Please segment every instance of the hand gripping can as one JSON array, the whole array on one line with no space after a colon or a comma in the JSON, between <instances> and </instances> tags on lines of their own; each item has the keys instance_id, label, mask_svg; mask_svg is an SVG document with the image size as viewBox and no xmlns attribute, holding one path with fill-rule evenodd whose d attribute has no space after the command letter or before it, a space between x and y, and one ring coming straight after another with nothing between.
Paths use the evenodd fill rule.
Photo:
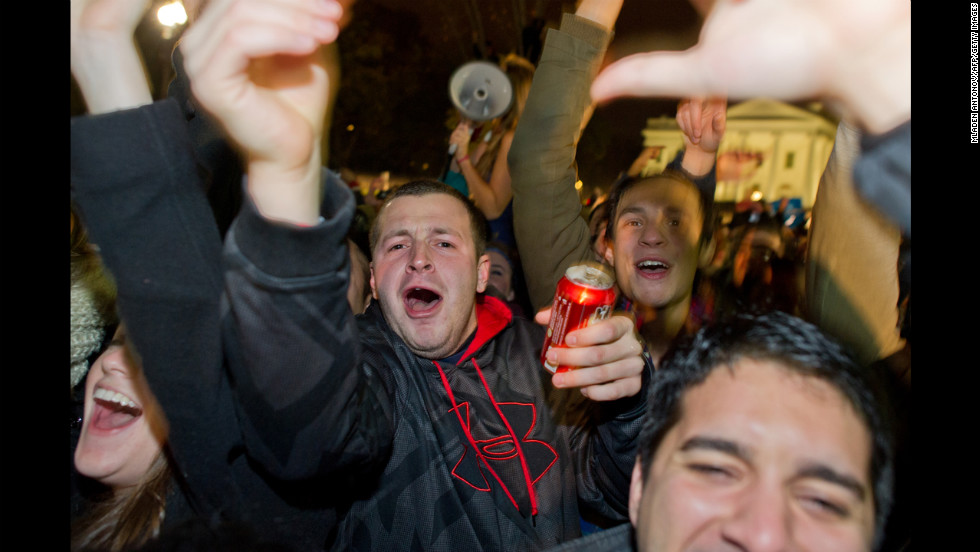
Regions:
<instances>
[{"instance_id":1,"label":"hand gripping can","mask_svg":"<svg viewBox=\"0 0 980 552\"><path fill-rule=\"evenodd\" d=\"M596 263L584 263L569 267L557 286L552 308L550 321L542 350L541 361L546 370L553 373L567 371L573 367L562 365L556 366L545 360L549 349L565 347L564 342L568 333L609 317L612 311L615 300L614 277L605 267Z\"/></svg>"}]
</instances>

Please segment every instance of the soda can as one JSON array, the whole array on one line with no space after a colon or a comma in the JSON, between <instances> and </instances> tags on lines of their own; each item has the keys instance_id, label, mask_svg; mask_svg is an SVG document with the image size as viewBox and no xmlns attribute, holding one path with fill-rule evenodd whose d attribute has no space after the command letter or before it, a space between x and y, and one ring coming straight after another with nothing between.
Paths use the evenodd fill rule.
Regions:
<instances>
[{"instance_id":1,"label":"soda can","mask_svg":"<svg viewBox=\"0 0 980 552\"><path fill-rule=\"evenodd\" d=\"M557 366L548 362L546 358L548 351L554 348L565 348L564 342L568 333L588 326L595 322L608 318L611 314L616 296L613 274L604 266L596 263L584 263L569 267L559 282L554 297L550 320L542 350L541 361L546 370L552 373L567 371L573 367L561 365Z\"/></svg>"}]
</instances>

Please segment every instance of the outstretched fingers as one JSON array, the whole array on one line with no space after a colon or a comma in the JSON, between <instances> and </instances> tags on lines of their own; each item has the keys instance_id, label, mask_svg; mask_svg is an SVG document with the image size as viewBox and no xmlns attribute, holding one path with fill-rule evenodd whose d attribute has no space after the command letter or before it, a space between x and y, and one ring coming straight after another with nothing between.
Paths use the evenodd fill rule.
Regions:
<instances>
[{"instance_id":1,"label":"outstretched fingers","mask_svg":"<svg viewBox=\"0 0 980 552\"><path fill-rule=\"evenodd\" d=\"M604 102L620 97L671 97L678 98L696 96L727 95L725 90L719 89L719 85L708 79L700 62L700 51L695 47L683 52L656 52L636 54L624 58L610 65L597 76L591 88L592 99L598 102Z\"/></svg>"}]
</instances>

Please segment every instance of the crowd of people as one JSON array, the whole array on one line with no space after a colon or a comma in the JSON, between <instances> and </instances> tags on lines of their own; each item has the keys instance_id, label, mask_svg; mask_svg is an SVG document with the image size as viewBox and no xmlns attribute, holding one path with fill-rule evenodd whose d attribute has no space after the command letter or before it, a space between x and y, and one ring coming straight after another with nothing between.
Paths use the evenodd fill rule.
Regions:
<instances>
[{"instance_id":1,"label":"crowd of people","mask_svg":"<svg viewBox=\"0 0 980 552\"><path fill-rule=\"evenodd\" d=\"M892 0L716 0L696 48L636 55L600 70L624 0L583 0L548 33L535 63L508 55L499 62L514 82L515 106L476 133L462 120L449 139L456 146L448 182L419 179L364 198L331 169L321 146L337 91L337 57L329 52L350 16L351 0L213 0L186 2L192 23L173 54L177 76L166 99L153 101L132 37L148 3L125 0L72 0L71 67L90 112L71 121L72 261L71 550L682 550L908 550L908 403L910 395L910 5ZM806 229L786 227L781 204L724 223L714 204L717 150L725 131L726 100L755 96L832 99L843 119ZM675 97L685 148L663 173L647 176L626 170L603 201L585 212L577 190L576 146L595 104L625 95ZM604 263L615 278L616 314L570 333L544 360L575 369L551 373L542 366L542 349L556 285L570 267L587 262Z\"/></svg>"}]
</instances>

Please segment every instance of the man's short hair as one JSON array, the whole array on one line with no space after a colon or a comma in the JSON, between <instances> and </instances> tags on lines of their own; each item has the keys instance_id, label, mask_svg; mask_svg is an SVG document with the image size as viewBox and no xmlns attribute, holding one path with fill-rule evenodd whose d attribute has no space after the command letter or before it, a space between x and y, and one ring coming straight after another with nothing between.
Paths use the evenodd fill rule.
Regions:
<instances>
[{"instance_id":1,"label":"man's short hair","mask_svg":"<svg viewBox=\"0 0 980 552\"><path fill-rule=\"evenodd\" d=\"M439 181L429 180L416 180L397 187L388 195L375 217L370 231L369 244L373 256L380 237L380 223L385 209L390 202L400 197L413 196L418 197L433 194L443 194L448 195L456 199L466 208L470 221L471 232L473 236L475 253L478 260L484 253L486 248L487 234L487 222L485 217L468 198L452 187Z\"/></svg>"},{"instance_id":2,"label":"man's short hair","mask_svg":"<svg viewBox=\"0 0 980 552\"><path fill-rule=\"evenodd\" d=\"M688 390L704 382L713 371L725 366L732 367L742 358L773 361L798 374L816 378L829 384L846 398L867 428L872 439L870 472L875 508L875 548L880 543L893 497L893 443L891 430L881 402L873 393L868 371L861 368L841 345L824 334L814 325L781 311L761 315L739 314L728 320L703 328L694 335L683 338L665 355L661 369L655 372L649 389L648 410L637 442L644 480L648 475L653 458L663 438L680 419L683 399Z\"/></svg>"},{"instance_id":3,"label":"man's short hair","mask_svg":"<svg viewBox=\"0 0 980 552\"><path fill-rule=\"evenodd\" d=\"M699 244L703 244L710 236L710 232L713 222L712 210L714 198L709 196L691 180L678 171L667 169L661 173L649 176L625 176L619 179L612 185L607 199L608 209L606 216L609 220L606 229L605 238L610 241L614 240L615 225L619 215L620 204L627 191L642 183L667 180L681 183L692 187L698 194L702 217L702 226L699 236Z\"/></svg>"}]
</instances>

